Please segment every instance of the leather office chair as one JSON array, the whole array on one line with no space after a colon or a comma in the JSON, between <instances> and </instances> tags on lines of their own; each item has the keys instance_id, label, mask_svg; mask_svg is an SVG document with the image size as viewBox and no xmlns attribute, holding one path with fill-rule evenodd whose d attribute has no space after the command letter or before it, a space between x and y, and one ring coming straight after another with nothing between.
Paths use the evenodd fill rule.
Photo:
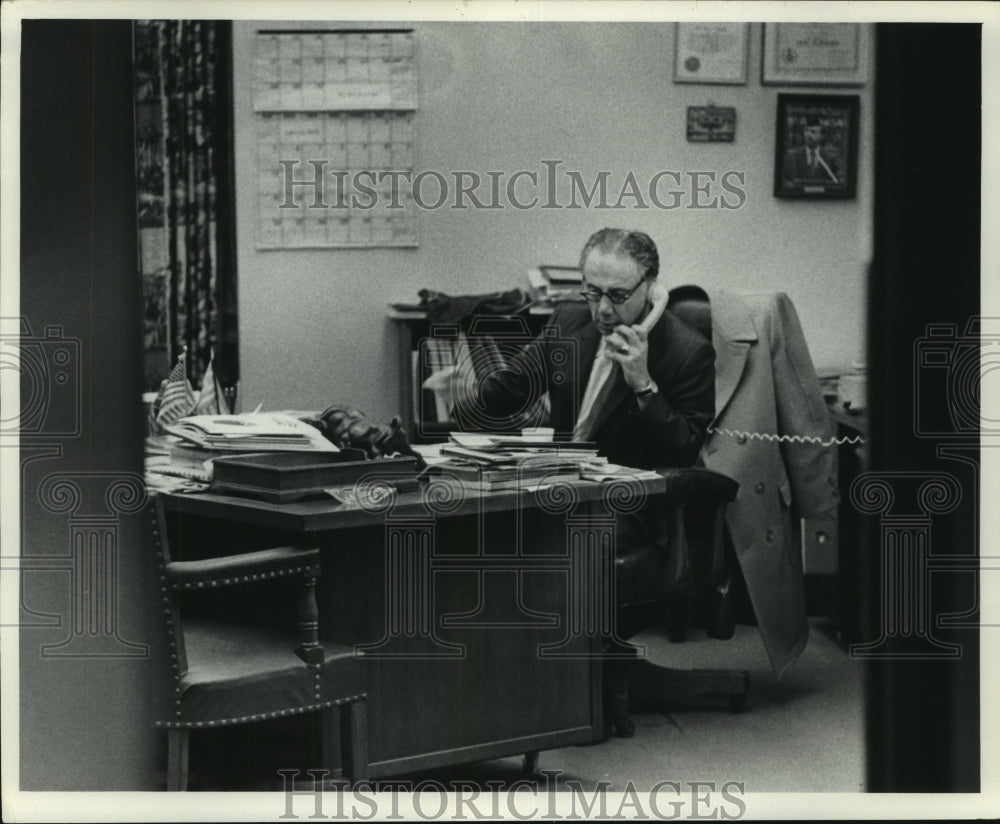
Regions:
<instances>
[{"instance_id":1,"label":"leather office chair","mask_svg":"<svg viewBox=\"0 0 1000 824\"><path fill-rule=\"evenodd\" d=\"M283 547L194 561L175 561L171 559L162 503L158 497L151 506L154 538L159 557L159 573L173 681L169 718L155 723L168 734L167 790L187 790L190 731L267 720L311 712L321 713L321 766L328 767L340 720L343 771L353 782L367 778L367 725L362 663L349 647L319 643L315 582L320 573L320 550ZM199 620L181 617L182 594L250 584L289 576L301 578L298 594L298 631L247 625L228 616Z\"/></svg>"},{"instance_id":2,"label":"leather office chair","mask_svg":"<svg viewBox=\"0 0 1000 824\"><path fill-rule=\"evenodd\" d=\"M733 479L714 471L698 467L659 470L667 482L669 546L679 551L666 553L657 545L640 546L616 558L616 580L620 637L628 637L644 627L667 618L671 640L681 640L685 616L691 624L696 602L703 601L705 625L708 635L726 641L735 632L732 605L732 578L735 560L725 541L725 507L736 495L739 486ZM629 710L680 708L701 697L718 696L726 698L730 711L739 712L744 707L749 687L749 673L742 670L681 670L660 666L639 658L625 661L610 659L605 666L606 710L609 730L621 738L633 735L634 725L627 716ZM629 644L624 651L636 651ZM621 648L610 650L620 654Z\"/></svg>"},{"instance_id":3,"label":"leather office chair","mask_svg":"<svg viewBox=\"0 0 1000 824\"><path fill-rule=\"evenodd\" d=\"M675 288L671 290L667 308L675 315L697 331L711 343L713 337L711 308L707 294L699 287L690 285Z\"/></svg>"},{"instance_id":4,"label":"leather office chair","mask_svg":"<svg viewBox=\"0 0 1000 824\"><path fill-rule=\"evenodd\" d=\"M704 546L698 556L703 559L702 553L709 552L712 565L712 577L706 588L711 603L707 613L709 637L725 640L731 638L735 630L735 597L733 580L737 574L738 564L725 525L724 505L712 514L717 520L712 547ZM693 328L711 343L713 339L711 308L707 294L698 286L682 286L671 290L668 305L669 311ZM726 503L734 500L739 487L734 480L731 495L726 496Z\"/></svg>"}]
</instances>

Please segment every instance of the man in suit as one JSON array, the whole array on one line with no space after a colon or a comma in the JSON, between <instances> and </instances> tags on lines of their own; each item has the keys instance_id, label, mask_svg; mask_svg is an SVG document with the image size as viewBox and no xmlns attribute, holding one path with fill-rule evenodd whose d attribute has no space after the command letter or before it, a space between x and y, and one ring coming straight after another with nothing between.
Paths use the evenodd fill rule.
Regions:
<instances>
[{"instance_id":1,"label":"man in suit","mask_svg":"<svg viewBox=\"0 0 1000 824\"><path fill-rule=\"evenodd\" d=\"M561 303L543 332L513 359L478 374L477 404L467 404L458 418L477 430L475 408L488 412L489 419L515 418L534 406L541 393L549 393L551 425L560 439L591 440L612 463L642 469L693 466L714 411L714 351L707 340L666 310L646 333L642 323L652 309L652 294L660 268L656 244L644 233L606 228L594 234L583 248L580 260L585 304ZM647 623L655 605L672 591L682 592L687 584L686 558L670 546L669 536L676 531L665 508L654 498L633 513L618 517L616 530L618 575L619 637L625 639Z\"/></svg>"},{"instance_id":2,"label":"man in suit","mask_svg":"<svg viewBox=\"0 0 1000 824\"><path fill-rule=\"evenodd\" d=\"M785 180L790 183L803 182L815 182L836 183L840 182L839 168L836 160L831 153L823 148L823 128L817 117L810 117L803 128L803 144L787 151L784 159L783 172Z\"/></svg>"},{"instance_id":3,"label":"man in suit","mask_svg":"<svg viewBox=\"0 0 1000 824\"><path fill-rule=\"evenodd\" d=\"M656 244L643 232L604 229L594 234L583 248L580 261L586 304L561 303L542 334L512 361L478 376L477 403L493 417L516 416L547 390L551 409L551 424L559 437L595 441L600 451L613 462L638 468L692 466L713 413L714 355L711 344L670 313L665 311L648 333L639 326L652 307L651 293L660 270Z\"/></svg>"}]
</instances>

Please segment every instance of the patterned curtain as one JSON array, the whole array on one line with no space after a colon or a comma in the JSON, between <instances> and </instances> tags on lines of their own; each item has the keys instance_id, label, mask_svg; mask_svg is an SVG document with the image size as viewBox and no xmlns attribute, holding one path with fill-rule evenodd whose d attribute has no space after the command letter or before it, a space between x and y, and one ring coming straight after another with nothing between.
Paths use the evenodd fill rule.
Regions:
<instances>
[{"instance_id":1,"label":"patterned curtain","mask_svg":"<svg viewBox=\"0 0 1000 824\"><path fill-rule=\"evenodd\" d=\"M197 387L214 352L214 369L223 385L234 385L238 377L232 164L231 26L230 22L178 20L145 23L155 29L162 117L163 175L163 208L166 249L166 320L169 363L174 364L186 346L189 379Z\"/></svg>"}]
</instances>

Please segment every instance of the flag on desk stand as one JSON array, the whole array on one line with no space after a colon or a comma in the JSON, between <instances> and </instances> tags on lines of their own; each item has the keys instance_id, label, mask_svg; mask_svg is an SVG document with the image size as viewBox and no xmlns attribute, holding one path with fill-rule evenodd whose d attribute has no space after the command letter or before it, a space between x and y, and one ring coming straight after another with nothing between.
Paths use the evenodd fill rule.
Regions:
<instances>
[{"instance_id":1,"label":"flag on desk stand","mask_svg":"<svg viewBox=\"0 0 1000 824\"><path fill-rule=\"evenodd\" d=\"M213 356L210 355L210 360L205 372L201 389L192 413L197 415L208 414L216 415L221 414L232 414L229 405L224 395L223 390L214 373L213 362Z\"/></svg>"},{"instance_id":2,"label":"flag on desk stand","mask_svg":"<svg viewBox=\"0 0 1000 824\"><path fill-rule=\"evenodd\" d=\"M186 375L186 350L180 356L175 366L161 388L157 402L156 423L161 426L171 424L191 413L195 403L194 393Z\"/></svg>"},{"instance_id":3,"label":"flag on desk stand","mask_svg":"<svg viewBox=\"0 0 1000 824\"><path fill-rule=\"evenodd\" d=\"M158 435L160 431L157 421L157 417L162 397L162 392L166 382L165 380L161 382L161 388L152 401L148 404L147 419L147 435L152 437Z\"/></svg>"}]
</instances>

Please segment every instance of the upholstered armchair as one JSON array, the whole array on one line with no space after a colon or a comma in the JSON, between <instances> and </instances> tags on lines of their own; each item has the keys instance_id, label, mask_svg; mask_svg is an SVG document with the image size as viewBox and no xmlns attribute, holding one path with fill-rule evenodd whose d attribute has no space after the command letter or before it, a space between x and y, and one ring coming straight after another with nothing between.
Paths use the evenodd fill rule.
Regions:
<instances>
[{"instance_id":1,"label":"upholstered armchair","mask_svg":"<svg viewBox=\"0 0 1000 824\"><path fill-rule=\"evenodd\" d=\"M350 647L320 643L315 587L321 568L320 550L284 546L234 555L180 562L171 558L162 503L156 498L152 507L154 541L158 552L161 600L172 679L169 711L155 725L167 731L168 749L167 790L187 790L190 732L195 730L262 721L313 712L321 714L322 741L319 767L329 768L340 727L343 773L353 781L367 778L366 703L362 663ZM206 618L185 616L182 604L185 594L243 587L284 578L298 579L297 630L259 626L229 615Z\"/></svg>"}]
</instances>

